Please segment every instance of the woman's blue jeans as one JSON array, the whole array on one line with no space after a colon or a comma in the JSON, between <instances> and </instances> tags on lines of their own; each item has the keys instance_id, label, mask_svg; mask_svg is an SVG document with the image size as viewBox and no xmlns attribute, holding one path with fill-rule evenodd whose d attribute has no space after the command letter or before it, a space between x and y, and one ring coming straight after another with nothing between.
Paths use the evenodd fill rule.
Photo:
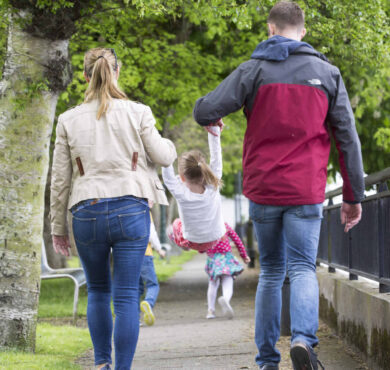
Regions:
<instances>
[{"instance_id":1,"label":"woman's blue jeans","mask_svg":"<svg viewBox=\"0 0 390 370\"><path fill-rule=\"evenodd\" d=\"M260 273L255 306L255 341L259 351L256 361L259 366L266 364L276 364L280 362L280 353L275 347L280 335L280 323L282 300L281 291L287 270L290 281L290 296L291 342L300 341L310 346L318 345L316 334L318 327L318 311L319 299L318 284L316 276L316 261L322 214L322 204L295 206L277 206L263 205L250 202L250 216L253 221L259 246L260 262Z\"/></svg>"},{"instance_id":2,"label":"woman's blue jeans","mask_svg":"<svg viewBox=\"0 0 390 370\"><path fill-rule=\"evenodd\" d=\"M153 259L155 258L152 256L145 256L143 262L141 269L141 275L139 283L139 296L141 297L145 290L144 285L146 285L146 292L144 300L147 301L152 308L155 306L159 292L159 286L158 279L156 274Z\"/></svg>"},{"instance_id":3,"label":"woman's blue jeans","mask_svg":"<svg viewBox=\"0 0 390 370\"><path fill-rule=\"evenodd\" d=\"M86 275L88 295L87 320L94 348L95 360L95 365L111 363L111 348L113 324L110 302L112 295L115 317L114 339L115 351L115 369L126 370L130 369L139 335L138 296L139 282L142 263L149 238L150 226L149 208L146 200L130 196L85 201L72 208L73 220L72 219L73 232L78 252ZM112 277L110 270L110 253L112 251L114 265Z\"/></svg>"}]
</instances>

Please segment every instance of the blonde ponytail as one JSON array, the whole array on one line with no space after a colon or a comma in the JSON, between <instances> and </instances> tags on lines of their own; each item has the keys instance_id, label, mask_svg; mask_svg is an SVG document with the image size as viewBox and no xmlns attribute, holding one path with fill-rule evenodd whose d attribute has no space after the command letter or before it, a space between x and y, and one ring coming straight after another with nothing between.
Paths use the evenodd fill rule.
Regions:
<instances>
[{"instance_id":1,"label":"blonde ponytail","mask_svg":"<svg viewBox=\"0 0 390 370\"><path fill-rule=\"evenodd\" d=\"M204 185L212 185L215 189L223 187L222 181L215 175L207 163L206 163L204 155L198 150L192 150L192 151L184 153L179 157L178 166L179 172L187 181Z\"/></svg>"},{"instance_id":2,"label":"blonde ponytail","mask_svg":"<svg viewBox=\"0 0 390 370\"><path fill-rule=\"evenodd\" d=\"M200 165L204 179L205 184L213 186L216 190L218 187L222 187L222 180L217 177L206 162L200 162Z\"/></svg>"},{"instance_id":3,"label":"blonde ponytail","mask_svg":"<svg viewBox=\"0 0 390 370\"><path fill-rule=\"evenodd\" d=\"M127 95L118 88L115 73L117 73L119 67L117 57L114 49L98 48L89 50L85 55L84 60L84 71L86 76L90 79L88 87L85 94L85 102L89 102L96 99L99 100L100 104L97 115L97 119L100 119L102 115L106 113L109 107L110 102L113 98L120 99L127 99Z\"/></svg>"}]
</instances>

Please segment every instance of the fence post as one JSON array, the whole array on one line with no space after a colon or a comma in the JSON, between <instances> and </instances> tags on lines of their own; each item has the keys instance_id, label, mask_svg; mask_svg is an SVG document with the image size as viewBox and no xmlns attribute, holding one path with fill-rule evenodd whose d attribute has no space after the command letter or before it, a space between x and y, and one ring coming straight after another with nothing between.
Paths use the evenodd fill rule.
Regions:
<instances>
[{"instance_id":1,"label":"fence post","mask_svg":"<svg viewBox=\"0 0 390 370\"><path fill-rule=\"evenodd\" d=\"M348 232L348 261L349 269L353 268L352 267L352 258L353 254L352 241L352 236L351 232ZM358 275L349 272L349 280L351 281L358 280Z\"/></svg>"},{"instance_id":2,"label":"fence post","mask_svg":"<svg viewBox=\"0 0 390 370\"><path fill-rule=\"evenodd\" d=\"M331 233L330 224L331 226L330 219L330 215L328 211L326 211L326 215L328 222L328 272L331 273L335 273L336 271L336 269L335 268L330 266L331 260L332 260L331 255L332 246L331 239ZM329 206L333 205L333 198L329 198L328 205Z\"/></svg>"},{"instance_id":3,"label":"fence post","mask_svg":"<svg viewBox=\"0 0 390 370\"><path fill-rule=\"evenodd\" d=\"M383 210L383 199L379 198L378 201L378 239L379 269L379 279L383 277L384 267L384 250L385 246L384 233L385 228L384 221L382 216ZM390 293L390 286L379 282L379 293ZM385 181L377 185L377 193L383 192L388 190L386 181Z\"/></svg>"},{"instance_id":4,"label":"fence post","mask_svg":"<svg viewBox=\"0 0 390 370\"><path fill-rule=\"evenodd\" d=\"M349 273L349 280L352 280L350 281L354 280L358 280L358 275L351 273Z\"/></svg>"}]
</instances>

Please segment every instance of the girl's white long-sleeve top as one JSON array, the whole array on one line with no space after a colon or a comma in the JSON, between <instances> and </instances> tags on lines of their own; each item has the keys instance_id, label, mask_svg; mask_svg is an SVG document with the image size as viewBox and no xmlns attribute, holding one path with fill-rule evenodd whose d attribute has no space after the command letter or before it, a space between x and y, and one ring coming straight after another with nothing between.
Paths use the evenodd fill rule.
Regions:
<instances>
[{"instance_id":1,"label":"girl's white long-sleeve top","mask_svg":"<svg viewBox=\"0 0 390 370\"><path fill-rule=\"evenodd\" d=\"M183 226L183 237L191 242L200 243L210 242L221 238L226 232L221 207L221 198L219 190L211 186L206 186L204 193L200 194L191 192L189 188L181 181L179 176L176 176L172 164L171 166L162 169L162 174L165 185L175 198L178 204L179 215ZM220 179L222 176L222 157L220 140L220 136L214 136L209 133L208 138L210 153L210 166L215 175Z\"/></svg>"}]
</instances>

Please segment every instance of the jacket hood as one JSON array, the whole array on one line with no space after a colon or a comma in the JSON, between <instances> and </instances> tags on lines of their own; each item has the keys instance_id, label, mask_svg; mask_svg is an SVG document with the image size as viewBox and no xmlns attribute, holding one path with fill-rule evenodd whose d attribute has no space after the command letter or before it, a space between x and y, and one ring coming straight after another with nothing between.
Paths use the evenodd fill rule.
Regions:
<instances>
[{"instance_id":1,"label":"jacket hood","mask_svg":"<svg viewBox=\"0 0 390 370\"><path fill-rule=\"evenodd\" d=\"M256 48L251 56L252 59L258 59L274 61L282 61L288 58L290 54L293 54L298 48L305 47L305 53L308 53L308 51L313 51L313 55L314 54L320 57L321 54L314 50L314 48L309 44L305 42L298 41L284 37L279 35L276 35L258 44Z\"/></svg>"}]
</instances>

